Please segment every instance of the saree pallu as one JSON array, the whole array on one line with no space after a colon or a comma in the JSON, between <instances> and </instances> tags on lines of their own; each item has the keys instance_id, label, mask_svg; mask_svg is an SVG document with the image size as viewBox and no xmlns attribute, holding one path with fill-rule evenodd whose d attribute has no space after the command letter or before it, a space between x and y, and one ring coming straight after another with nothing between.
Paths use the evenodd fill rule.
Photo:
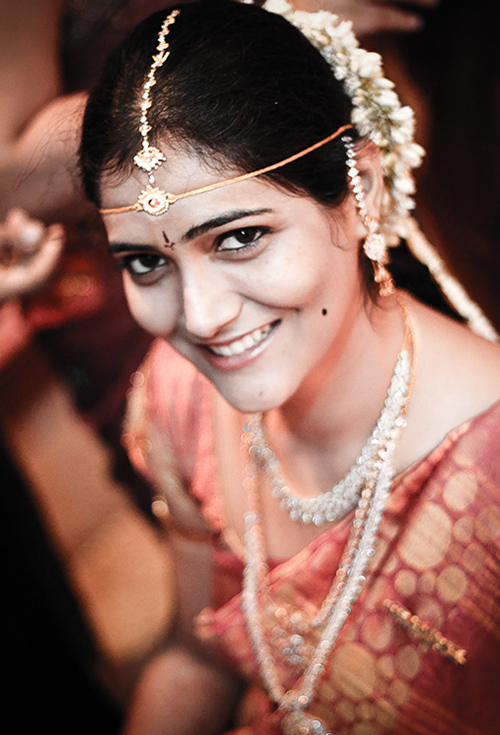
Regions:
<instances>
[{"instance_id":1,"label":"saree pallu","mask_svg":"<svg viewBox=\"0 0 500 735\"><path fill-rule=\"evenodd\" d=\"M376 553L367 572L367 581L329 658L310 712L320 717L336 735L499 735L500 726L500 403L457 428L430 454L397 478L380 529ZM216 483L210 385L165 345L154 345L129 421L128 434L132 457L159 487L172 494L172 470L161 472L159 441L170 442L169 457L173 456L185 482L189 477L191 497L196 501L214 535L215 577L213 607L202 612L196 622L196 632L206 645L216 650L249 684L233 735L279 735L279 718L265 695L241 607L242 559L225 544L220 500ZM269 586L275 608L298 609L309 618L314 617L329 589L350 531L350 517L329 529L290 560L270 563ZM275 654L282 684L288 689L300 687L300 677L275 648ZM263 621L270 639L276 639L276 618L263 608ZM311 628L306 643L317 644L318 633ZM137 449L143 441L149 445L149 459ZM162 438L156 433L153 427L161 427Z\"/></svg>"}]
</instances>

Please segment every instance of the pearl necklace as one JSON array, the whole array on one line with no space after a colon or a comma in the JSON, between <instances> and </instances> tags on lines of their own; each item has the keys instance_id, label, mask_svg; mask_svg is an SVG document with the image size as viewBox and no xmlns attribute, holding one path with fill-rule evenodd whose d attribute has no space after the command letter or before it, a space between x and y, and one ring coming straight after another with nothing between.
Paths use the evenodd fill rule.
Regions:
<instances>
[{"instance_id":1,"label":"pearl necklace","mask_svg":"<svg viewBox=\"0 0 500 735\"><path fill-rule=\"evenodd\" d=\"M404 352L400 352L384 406L374 429L358 457L344 478L329 490L312 498L301 498L292 494L285 480L279 471L279 462L273 450L268 446L262 422L262 414L258 413L250 417L243 430L251 434L251 444L253 448L253 460L259 463L260 470L267 474L273 495L281 501L281 507L287 511L291 520L307 524L313 523L317 526L340 519L352 511L358 501L360 491L372 475L379 447L385 445L394 425L405 425L402 408L405 400Z\"/></svg>"},{"instance_id":2,"label":"pearl necklace","mask_svg":"<svg viewBox=\"0 0 500 735\"><path fill-rule=\"evenodd\" d=\"M263 448L260 433L254 431L254 416L243 428L242 440L247 449L249 462L244 484L250 495L250 509L245 518L246 525L245 542L247 557L243 579L242 606L250 638L266 689L282 715L281 726L285 735L330 735L326 725L317 718L305 712L313 701L319 682L335 644L366 580L366 570L374 554L377 534L392 486L393 474L392 460L399 431L404 427L412 377L410 351L405 347L409 341L413 349L413 334L406 314L405 343L396 363L386 403L393 403L391 410L392 426L385 426L369 464L370 473L359 498L348 541L330 589L315 619L307 624L297 609L293 618L300 620L296 630L304 633L309 625L322 630L318 644L308 657L299 657L305 670L300 689L286 692L280 681L273 650L266 633L261 605L271 598L268 585L268 574L261 521L259 486L261 477L267 470L266 465L270 456L267 445ZM292 642L298 638L303 636L296 632L292 636Z\"/></svg>"}]
</instances>

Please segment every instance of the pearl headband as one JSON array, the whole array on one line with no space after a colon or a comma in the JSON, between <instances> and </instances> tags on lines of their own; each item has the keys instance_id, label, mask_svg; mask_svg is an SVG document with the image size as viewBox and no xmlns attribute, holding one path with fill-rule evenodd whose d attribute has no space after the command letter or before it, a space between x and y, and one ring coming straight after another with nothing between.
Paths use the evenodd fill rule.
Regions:
<instances>
[{"instance_id":1,"label":"pearl headband","mask_svg":"<svg viewBox=\"0 0 500 735\"><path fill-rule=\"evenodd\" d=\"M158 36L158 42L151 67L144 85L142 96L140 126L139 130L142 138L142 148L134 157L134 164L148 174L149 183L140 193L137 200L134 204L120 207L100 209L101 215L117 214L135 211L143 211L151 215L158 216L166 213L171 205L182 199L214 190L235 183L259 176L284 166L302 157L319 148L343 134L347 130L353 128L353 124L347 124L342 126L332 134L303 150L279 162L249 173L242 174L232 178L179 194L175 194L162 190L155 185L154 173L166 159L163 153L157 148L150 144L148 134L151 128L148 118L148 111L152 105L150 91L156 83L156 72L166 61L170 54L169 45L166 39L170 31L170 27L175 21L181 11L173 10L164 21Z\"/></svg>"}]
</instances>

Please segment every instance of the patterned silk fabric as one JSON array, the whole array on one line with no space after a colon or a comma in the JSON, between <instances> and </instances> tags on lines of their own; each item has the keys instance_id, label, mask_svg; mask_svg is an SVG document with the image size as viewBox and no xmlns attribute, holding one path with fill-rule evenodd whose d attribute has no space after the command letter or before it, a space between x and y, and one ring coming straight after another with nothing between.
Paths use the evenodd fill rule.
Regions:
<instances>
[{"instance_id":1,"label":"patterned silk fabric","mask_svg":"<svg viewBox=\"0 0 500 735\"><path fill-rule=\"evenodd\" d=\"M429 455L397 479L381 528L375 556L369 569L367 583L334 648L311 711L322 718L336 735L496 735L500 732L500 489L500 402L486 412L457 428ZM241 609L241 575L244 562L225 545L214 468L212 425L210 415L210 386L165 346L156 344L148 360L147 379L132 400L128 437L133 446L131 455L168 494L169 473L158 471L158 456L165 449L153 441L156 426L161 426L165 445L170 442L169 456L178 459L180 471L192 479L191 491L214 533L216 572L213 608L205 610L196 622L197 633L209 646L213 646L251 685L241 710L238 735L274 735L280 733L279 723L264 694ZM274 605L286 611L297 607L311 619L327 593L347 539L350 521L349 517L326 532L289 561L270 563L270 589ZM264 609L265 624L275 648L281 680L286 688L297 688L300 676L280 655L280 637L276 617ZM426 645L412 636L412 628L428 625L454 646L467 652L462 666L446 655L447 646ZM403 607L416 617L400 624L387 611L386 600ZM195 418L198 431L187 440ZM146 441L151 453L137 452ZM314 645L318 633L310 633Z\"/></svg>"}]
</instances>

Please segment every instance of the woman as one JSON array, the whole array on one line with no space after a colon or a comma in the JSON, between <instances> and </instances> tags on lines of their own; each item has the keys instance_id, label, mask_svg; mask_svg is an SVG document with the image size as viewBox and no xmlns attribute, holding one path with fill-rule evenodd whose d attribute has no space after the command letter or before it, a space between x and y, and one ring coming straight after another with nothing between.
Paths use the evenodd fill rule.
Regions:
<instances>
[{"instance_id":1,"label":"woman","mask_svg":"<svg viewBox=\"0 0 500 735\"><path fill-rule=\"evenodd\" d=\"M476 330L492 331L429 250L410 219L411 167L419 163L421 151L412 141L412 119L380 72L378 57L359 50L348 28L327 14L291 15L322 48L334 70L294 26L267 10L223 0L196 4L145 21L111 60L87 107L80 156L87 195L99 204L133 315L146 330L159 337L134 384L126 439L131 455L157 488L156 509L165 516L177 568L178 592L177 626L169 647L145 672L132 707L127 733L217 733L233 727L240 733L495 733L500 723L494 682L498 673L498 531L500 354L497 346L393 287L386 246L403 236L428 255L431 268L458 298Z\"/></svg>"}]
</instances>

